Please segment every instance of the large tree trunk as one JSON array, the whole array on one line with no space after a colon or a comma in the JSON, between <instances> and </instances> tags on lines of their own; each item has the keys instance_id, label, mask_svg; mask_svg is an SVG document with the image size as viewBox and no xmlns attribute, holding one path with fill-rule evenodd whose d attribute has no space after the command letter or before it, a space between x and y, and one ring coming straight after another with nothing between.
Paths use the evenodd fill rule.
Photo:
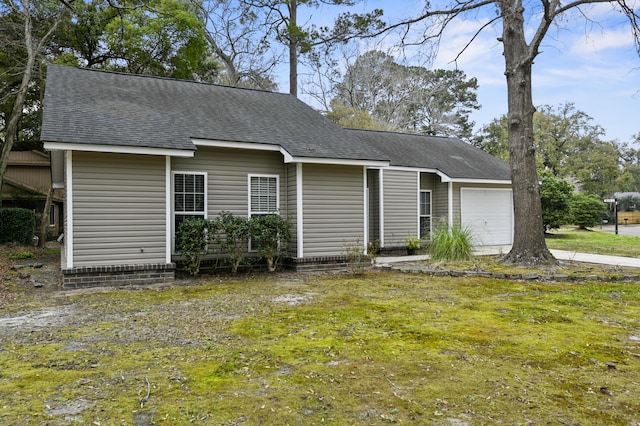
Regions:
<instances>
[{"instance_id":1,"label":"large tree trunk","mask_svg":"<svg viewBox=\"0 0 640 426\"><path fill-rule=\"evenodd\" d=\"M297 97L298 61L299 36L296 34L292 34L292 31L289 31L289 82L290 88L289 93ZM289 15L290 19L289 24L290 29L297 29L297 0L290 0L289 5Z\"/></svg>"},{"instance_id":2,"label":"large tree trunk","mask_svg":"<svg viewBox=\"0 0 640 426\"><path fill-rule=\"evenodd\" d=\"M539 184L536 168L533 128L533 115L535 110L532 100L532 90L531 71L535 55L530 50L525 38L521 0L505 0L501 3L503 10L503 39L508 95L508 132L510 155L510 165L512 177L514 210L514 243L511 251L504 259L505 263L527 266L555 263L555 260L547 248L544 235Z\"/></svg>"}]
</instances>

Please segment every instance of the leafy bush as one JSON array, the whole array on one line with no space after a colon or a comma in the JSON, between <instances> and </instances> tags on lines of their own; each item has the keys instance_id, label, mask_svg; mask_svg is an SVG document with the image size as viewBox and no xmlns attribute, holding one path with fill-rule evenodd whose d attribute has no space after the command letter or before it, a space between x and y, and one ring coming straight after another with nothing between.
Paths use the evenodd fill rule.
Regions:
<instances>
[{"instance_id":1,"label":"leafy bush","mask_svg":"<svg viewBox=\"0 0 640 426\"><path fill-rule=\"evenodd\" d=\"M606 204L594 195L578 194L574 194L571 201L571 215L573 224L582 229L586 229L600 224L603 217L606 211Z\"/></svg>"},{"instance_id":2,"label":"leafy bush","mask_svg":"<svg viewBox=\"0 0 640 426\"><path fill-rule=\"evenodd\" d=\"M541 197L542 213L543 223L545 231L553 229L558 229L569 222L571 207L571 200L574 188L569 183L562 179L558 178L547 172L541 173L542 181L540 189Z\"/></svg>"},{"instance_id":3,"label":"leafy bush","mask_svg":"<svg viewBox=\"0 0 640 426\"><path fill-rule=\"evenodd\" d=\"M35 215L31 210L19 208L6 208L0 210L0 243L14 242L25 245L31 245L34 234L35 224Z\"/></svg>"},{"instance_id":4,"label":"leafy bush","mask_svg":"<svg viewBox=\"0 0 640 426\"><path fill-rule=\"evenodd\" d=\"M436 226L433 232L431 241L428 247L428 251L432 259L438 261L449 261L468 260L473 257L473 245L471 231L469 228L456 225L450 228L446 225Z\"/></svg>"},{"instance_id":5,"label":"leafy bush","mask_svg":"<svg viewBox=\"0 0 640 426\"><path fill-rule=\"evenodd\" d=\"M290 226L289 221L276 214L270 214L268 215L262 215L252 216L250 220L250 235L253 240L252 245L260 256L264 257L267 261L269 271L276 271L278 260L283 256L287 254L290 240Z\"/></svg>"},{"instance_id":6,"label":"leafy bush","mask_svg":"<svg viewBox=\"0 0 640 426\"><path fill-rule=\"evenodd\" d=\"M367 265L370 264L370 260L365 253L362 242L358 239L355 243L351 244L346 244L344 248L345 256L347 260L348 267L353 275L362 275L364 272Z\"/></svg>"},{"instance_id":7,"label":"leafy bush","mask_svg":"<svg viewBox=\"0 0 640 426\"><path fill-rule=\"evenodd\" d=\"M185 260L183 269L191 275L195 275L199 273L201 263L203 256L207 254L208 234L210 226L210 222L203 218L186 218L180 225L176 237L176 249Z\"/></svg>"},{"instance_id":8,"label":"leafy bush","mask_svg":"<svg viewBox=\"0 0 640 426\"><path fill-rule=\"evenodd\" d=\"M236 216L229 212L221 212L218 219L219 227L219 232L217 240L220 245L222 252L227 255L232 269L232 273L236 273L241 263L245 260L251 231L248 219L241 216Z\"/></svg>"}]
</instances>

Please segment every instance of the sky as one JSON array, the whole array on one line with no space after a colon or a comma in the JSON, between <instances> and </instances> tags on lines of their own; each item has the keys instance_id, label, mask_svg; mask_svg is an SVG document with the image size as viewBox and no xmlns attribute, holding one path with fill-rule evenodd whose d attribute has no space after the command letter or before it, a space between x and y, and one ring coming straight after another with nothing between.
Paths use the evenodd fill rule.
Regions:
<instances>
[{"instance_id":1,"label":"sky","mask_svg":"<svg viewBox=\"0 0 640 426\"><path fill-rule=\"evenodd\" d=\"M629 23L621 13L612 12L612 7L609 3L587 6L584 10L590 21L574 13L550 28L534 64L532 77L534 106L549 105L557 108L569 101L578 109L593 118L592 124L602 126L606 132L605 139L621 142L633 142L633 136L640 133L640 59L635 49ZM502 31L499 23L482 31L464 52L460 53L482 24L488 22L488 11L457 18L450 23L440 42L438 53L432 64L432 68L461 69L469 77L477 77L479 87L477 93L481 109L470 116L478 128L507 113L506 81L504 74L503 46L497 39ZM407 0L364 0L353 12L382 8L386 20L420 14L425 1ZM318 9L310 9L310 21L331 24L336 7L324 6ZM424 62L423 47L408 47L403 53L409 62ZM389 36L374 46L379 49L391 48L398 39L393 36ZM286 91L289 86L286 80L278 81L281 91ZM540 2L533 0L524 4L531 9ZM629 0L635 3L635 9L640 8L640 0ZM535 30L528 27L529 35ZM433 0L434 5L443 0Z\"/></svg>"}]
</instances>

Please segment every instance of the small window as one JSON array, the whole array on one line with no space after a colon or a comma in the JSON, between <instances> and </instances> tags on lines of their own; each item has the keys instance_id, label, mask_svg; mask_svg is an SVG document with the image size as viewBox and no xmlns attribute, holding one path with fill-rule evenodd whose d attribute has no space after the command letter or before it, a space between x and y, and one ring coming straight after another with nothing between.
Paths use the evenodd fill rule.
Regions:
<instances>
[{"instance_id":1,"label":"small window","mask_svg":"<svg viewBox=\"0 0 640 426\"><path fill-rule=\"evenodd\" d=\"M50 207L49 218L49 226L54 227L56 224L56 207L53 203Z\"/></svg>"},{"instance_id":2,"label":"small window","mask_svg":"<svg viewBox=\"0 0 640 426\"><path fill-rule=\"evenodd\" d=\"M197 217L206 218L206 173L188 172L175 172L173 175L173 196L174 200L173 204L174 220L173 226L174 236L182 222L186 219L192 217Z\"/></svg>"},{"instance_id":3,"label":"small window","mask_svg":"<svg viewBox=\"0 0 640 426\"><path fill-rule=\"evenodd\" d=\"M431 216L432 218L431 209L431 191L420 191L420 210L419 214L420 238L426 240L430 240L431 228Z\"/></svg>"}]
</instances>

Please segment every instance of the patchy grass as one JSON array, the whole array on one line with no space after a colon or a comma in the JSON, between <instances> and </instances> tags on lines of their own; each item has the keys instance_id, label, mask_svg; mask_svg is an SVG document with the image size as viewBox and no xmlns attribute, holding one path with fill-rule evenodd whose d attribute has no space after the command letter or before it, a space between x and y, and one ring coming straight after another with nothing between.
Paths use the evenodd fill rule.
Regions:
<instances>
[{"instance_id":1,"label":"patchy grass","mask_svg":"<svg viewBox=\"0 0 640 426\"><path fill-rule=\"evenodd\" d=\"M362 276L318 276L296 281L282 278L214 281L183 287L53 294L29 308L24 297L7 307L21 322L11 325L8 314L0 316L0 424L321 424L376 424L399 423L428 424L633 424L638 421L640 370L640 286L636 284L570 283L548 284L478 278L437 278L406 274L369 272Z\"/></svg>"},{"instance_id":2,"label":"patchy grass","mask_svg":"<svg viewBox=\"0 0 640 426\"><path fill-rule=\"evenodd\" d=\"M553 231L547 235L546 240L548 248L561 250L609 255L615 255L631 257L640 257L640 237L617 235L596 230L582 230L570 228L563 228L559 230Z\"/></svg>"}]
</instances>

